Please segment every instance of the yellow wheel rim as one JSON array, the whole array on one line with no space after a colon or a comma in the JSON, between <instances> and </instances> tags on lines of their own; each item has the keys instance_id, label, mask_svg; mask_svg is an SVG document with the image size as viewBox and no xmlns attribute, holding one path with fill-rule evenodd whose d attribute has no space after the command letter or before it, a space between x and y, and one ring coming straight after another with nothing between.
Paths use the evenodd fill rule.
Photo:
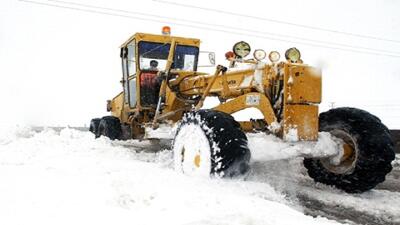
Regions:
<instances>
[{"instance_id":1,"label":"yellow wheel rim","mask_svg":"<svg viewBox=\"0 0 400 225\"><path fill-rule=\"evenodd\" d=\"M201 158L199 154L197 154L194 158L194 163L196 167L200 167L200 164Z\"/></svg>"},{"instance_id":2,"label":"yellow wheel rim","mask_svg":"<svg viewBox=\"0 0 400 225\"><path fill-rule=\"evenodd\" d=\"M337 138L341 139L343 142L342 149L343 153L340 159L340 163L332 163L331 159L330 158L324 159L321 160L322 165L328 170L333 173L340 174L348 174L353 172L355 168L357 159L358 157L358 148L356 143L354 139L348 132L341 130L335 130L337 129L330 131L331 135L335 136Z\"/></svg>"}]
</instances>

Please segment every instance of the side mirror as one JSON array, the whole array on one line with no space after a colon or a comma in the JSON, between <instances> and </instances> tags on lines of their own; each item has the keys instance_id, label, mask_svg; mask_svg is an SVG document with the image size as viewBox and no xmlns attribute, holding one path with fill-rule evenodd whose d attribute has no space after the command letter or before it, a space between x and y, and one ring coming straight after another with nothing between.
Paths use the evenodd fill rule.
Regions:
<instances>
[{"instance_id":1,"label":"side mirror","mask_svg":"<svg viewBox=\"0 0 400 225\"><path fill-rule=\"evenodd\" d=\"M209 52L208 56L209 58L209 60L213 67L214 65L215 67L215 53L213 52Z\"/></svg>"},{"instance_id":2,"label":"side mirror","mask_svg":"<svg viewBox=\"0 0 400 225\"><path fill-rule=\"evenodd\" d=\"M199 56L199 63L198 67L214 67L215 65L215 54L214 52L206 51L200 51Z\"/></svg>"},{"instance_id":3,"label":"side mirror","mask_svg":"<svg viewBox=\"0 0 400 225\"><path fill-rule=\"evenodd\" d=\"M127 58L128 52L128 48L126 47L124 47L120 49L120 57L123 58Z\"/></svg>"}]
</instances>

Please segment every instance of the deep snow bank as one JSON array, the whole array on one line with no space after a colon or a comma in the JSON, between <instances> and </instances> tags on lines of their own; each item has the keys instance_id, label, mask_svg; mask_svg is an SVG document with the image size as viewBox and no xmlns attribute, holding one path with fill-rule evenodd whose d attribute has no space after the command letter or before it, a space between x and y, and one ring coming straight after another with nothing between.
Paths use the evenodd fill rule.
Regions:
<instances>
[{"instance_id":1,"label":"deep snow bank","mask_svg":"<svg viewBox=\"0 0 400 225\"><path fill-rule=\"evenodd\" d=\"M197 179L178 174L172 168L172 154L169 150L153 153L136 152L135 147L125 147L126 144L135 145L134 141L126 143L112 142L105 138L95 139L91 133L69 129L65 129L58 133L50 129L37 133L24 127L1 133L0 140L0 224L149 224L210 224L214 225L231 224L337 224L324 218L313 218L295 210L296 206L286 200L284 195L276 191L267 183L252 181L208 179Z\"/></svg>"}]
</instances>

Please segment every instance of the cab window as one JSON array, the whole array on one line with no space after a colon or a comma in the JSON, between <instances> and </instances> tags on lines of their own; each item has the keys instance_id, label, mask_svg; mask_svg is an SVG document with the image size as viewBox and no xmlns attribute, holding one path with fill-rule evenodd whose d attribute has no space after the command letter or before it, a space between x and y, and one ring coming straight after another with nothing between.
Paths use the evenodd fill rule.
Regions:
<instances>
[{"instance_id":1,"label":"cab window","mask_svg":"<svg viewBox=\"0 0 400 225\"><path fill-rule=\"evenodd\" d=\"M125 47L121 49L122 64L123 78L123 85L125 97L125 102L128 103L131 108L135 107L136 103L136 62L135 58L136 54L135 40L133 40Z\"/></svg>"},{"instance_id":2,"label":"cab window","mask_svg":"<svg viewBox=\"0 0 400 225\"><path fill-rule=\"evenodd\" d=\"M133 41L127 45L128 52L127 56L128 72L129 76L132 76L136 74L136 70L135 55L135 41Z\"/></svg>"},{"instance_id":3,"label":"cab window","mask_svg":"<svg viewBox=\"0 0 400 225\"><path fill-rule=\"evenodd\" d=\"M130 92L129 93L129 104L130 108L134 108L136 105L136 77L132 77L134 78L130 78L129 81Z\"/></svg>"},{"instance_id":4,"label":"cab window","mask_svg":"<svg viewBox=\"0 0 400 225\"><path fill-rule=\"evenodd\" d=\"M167 43L159 43L142 41L138 43L139 63L140 70L152 70L151 62L157 61L158 65L156 70L165 70L167 62L169 52L171 44ZM178 44L175 50L174 63L172 69L188 71L197 71L197 66L199 50L196 46L187 46Z\"/></svg>"},{"instance_id":5,"label":"cab window","mask_svg":"<svg viewBox=\"0 0 400 225\"><path fill-rule=\"evenodd\" d=\"M191 71L196 71L197 69L197 64L198 60L199 50L197 47L191 46L177 45L175 52L174 63L174 69L178 70Z\"/></svg>"},{"instance_id":6,"label":"cab window","mask_svg":"<svg viewBox=\"0 0 400 225\"><path fill-rule=\"evenodd\" d=\"M124 101L127 102L128 102L129 98L128 90L128 78L127 61L126 57L127 53L127 48L121 48L121 54L122 68L123 76L122 80L124 91L124 97L125 97Z\"/></svg>"},{"instance_id":7,"label":"cab window","mask_svg":"<svg viewBox=\"0 0 400 225\"><path fill-rule=\"evenodd\" d=\"M139 62L140 70L150 70L151 68L150 62L154 61L154 60L158 62L157 70L165 70L167 62L170 46L170 44L157 43L151 42L141 41L138 46L139 50Z\"/></svg>"}]
</instances>

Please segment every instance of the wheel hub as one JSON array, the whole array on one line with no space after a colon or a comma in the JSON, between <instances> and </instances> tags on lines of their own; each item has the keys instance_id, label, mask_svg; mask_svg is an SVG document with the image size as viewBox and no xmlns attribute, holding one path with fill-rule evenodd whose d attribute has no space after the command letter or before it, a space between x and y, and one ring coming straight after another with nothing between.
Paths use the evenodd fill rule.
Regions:
<instances>
[{"instance_id":1,"label":"wheel hub","mask_svg":"<svg viewBox=\"0 0 400 225\"><path fill-rule=\"evenodd\" d=\"M320 161L323 166L329 171L336 174L348 174L354 171L358 155L358 148L354 138L346 131L340 130L335 129L335 130L330 131L331 135L338 139L338 140L342 142L340 151L339 155L327 158Z\"/></svg>"},{"instance_id":2,"label":"wheel hub","mask_svg":"<svg viewBox=\"0 0 400 225\"><path fill-rule=\"evenodd\" d=\"M194 158L194 165L199 168L200 166L200 164L201 158L199 154L197 154Z\"/></svg>"}]
</instances>

